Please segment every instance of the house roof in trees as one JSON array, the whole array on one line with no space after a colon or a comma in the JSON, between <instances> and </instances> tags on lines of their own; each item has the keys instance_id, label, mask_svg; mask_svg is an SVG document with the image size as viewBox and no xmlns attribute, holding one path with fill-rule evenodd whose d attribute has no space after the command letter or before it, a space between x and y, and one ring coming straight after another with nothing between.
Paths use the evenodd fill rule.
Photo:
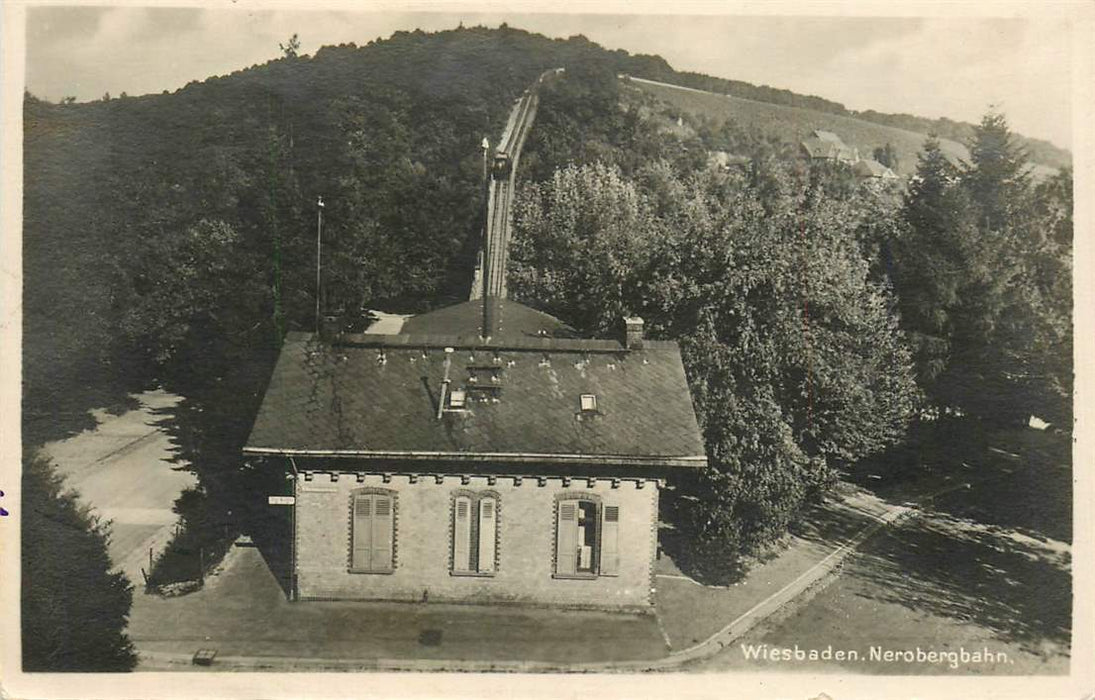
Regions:
<instances>
[{"instance_id":1,"label":"house roof in trees","mask_svg":"<svg viewBox=\"0 0 1095 700\"><path fill-rule=\"evenodd\" d=\"M499 465L533 464L635 468L698 467L706 464L705 447L694 412L678 346L673 342L647 340L630 350L618 341L551 337L528 333L536 324L515 333L482 340L475 325L447 328L453 316L426 314L423 322L404 330L456 330L455 334L406 332L395 335L349 335L334 343L319 342L312 334L294 333L287 335L244 453L342 457L384 462L409 460L438 465L470 462ZM508 312L522 319L542 321L538 312L508 301ZM583 409L583 395L595 395L595 410ZM452 390L464 391L463 407L451 401ZM446 376L450 381L441 397Z\"/></svg>"},{"instance_id":2,"label":"house roof in trees","mask_svg":"<svg viewBox=\"0 0 1095 700\"><path fill-rule=\"evenodd\" d=\"M802 140L799 144L809 159L817 159L847 162L855 162L858 158L858 152L853 148L846 145L834 133L821 131L814 131L815 135ZM816 134L826 134L828 138L821 138Z\"/></svg>"},{"instance_id":3,"label":"house roof in trees","mask_svg":"<svg viewBox=\"0 0 1095 700\"><path fill-rule=\"evenodd\" d=\"M857 174L863 177L867 177L885 179L893 179L897 177L895 173L890 168L875 160L871 159L862 159L855 164L853 168Z\"/></svg>"}]
</instances>

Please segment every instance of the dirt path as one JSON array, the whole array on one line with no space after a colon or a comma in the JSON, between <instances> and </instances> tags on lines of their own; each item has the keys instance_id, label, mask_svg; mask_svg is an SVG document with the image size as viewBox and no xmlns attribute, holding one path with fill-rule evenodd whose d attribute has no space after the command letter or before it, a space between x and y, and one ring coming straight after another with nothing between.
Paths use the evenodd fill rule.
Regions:
<instances>
[{"instance_id":1,"label":"dirt path","mask_svg":"<svg viewBox=\"0 0 1095 700\"><path fill-rule=\"evenodd\" d=\"M142 582L140 567L148 568L148 551L158 554L172 535L177 518L172 509L175 500L184 489L196 484L196 478L183 464L173 463L175 448L161 425L167 418L180 397L158 390L137 395L140 407L117 416L101 412L95 414L99 423L96 429L44 446L42 451L54 460L68 487L78 491L82 501L88 504L104 519L112 522L108 552L116 567L124 571L136 586Z\"/></svg>"},{"instance_id":2,"label":"dirt path","mask_svg":"<svg viewBox=\"0 0 1095 700\"><path fill-rule=\"evenodd\" d=\"M1071 610L1071 548L1069 543L1014 525L1003 526L986 517L984 523L965 514L983 501L999 502L1002 492L1021 498L1023 473L1018 471L945 493L913 517L874 536L836 572L713 657L693 666L697 670L717 671L842 672L906 675L997 675L1068 674L1070 658Z\"/></svg>"}]
</instances>

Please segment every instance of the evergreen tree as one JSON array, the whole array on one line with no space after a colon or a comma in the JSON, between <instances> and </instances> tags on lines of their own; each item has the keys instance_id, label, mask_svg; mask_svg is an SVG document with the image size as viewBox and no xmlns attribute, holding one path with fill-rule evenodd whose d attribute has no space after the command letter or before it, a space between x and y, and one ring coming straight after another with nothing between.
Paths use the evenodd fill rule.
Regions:
<instances>
[{"instance_id":1,"label":"evergreen tree","mask_svg":"<svg viewBox=\"0 0 1095 700\"><path fill-rule=\"evenodd\" d=\"M947 389L937 385L937 380L948 366L958 310L969 275L976 235L975 221L968 196L958 183L958 170L943 153L937 138L929 136L919 157L917 173L911 180L901 211L902 226L890 245L892 258L890 272L897 296L902 325L912 344L920 386L937 402L948 403L939 393Z\"/></svg>"},{"instance_id":2,"label":"evergreen tree","mask_svg":"<svg viewBox=\"0 0 1095 700\"><path fill-rule=\"evenodd\" d=\"M110 530L77 501L75 493L63 491L63 480L45 458L35 456L24 459L22 505L22 653L24 671L124 671L132 669L136 662L135 653L124 631L132 600L132 587L123 573L112 573L107 551Z\"/></svg>"},{"instance_id":3,"label":"evergreen tree","mask_svg":"<svg viewBox=\"0 0 1095 700\"><path fill-rule=\"evenodd\" d=\"M903 206L904 231L893 243L893 277L903 324L914 346L920 381L936 408L953 410L992 423L1023 424L1032 413L1066 424L1071 414L1071 178L1064 174L1037 188L1031 187L1024 152L1014 144L1003 115L990 113L982 120L971 146L971 163L957 172L942 154L935 139L927 140Z\"/></svg>"},{"instance_id":4,"label":"evergreen tree","mask_svg":"<svg viewBox=\"0 0 1095 700\"><path fill-rule=\"evenodd\" d=\"M963 181L973 202L979 209L979 226L985 231L998 231L1008 224L1014 214L1025 206L1030 184L1025 150L1018 145L1010 130L1005 115L991 110L982 119L969 146L971 159L963 174Z\"/></svg>"}]
</instances>

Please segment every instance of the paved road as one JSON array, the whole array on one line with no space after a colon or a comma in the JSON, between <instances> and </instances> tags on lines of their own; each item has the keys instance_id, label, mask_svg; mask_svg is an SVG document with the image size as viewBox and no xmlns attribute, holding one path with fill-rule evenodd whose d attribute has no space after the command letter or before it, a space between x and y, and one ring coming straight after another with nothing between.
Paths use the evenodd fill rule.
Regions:
<instances>
[{"instance_id":1,"label":"paved road","mask_svg":"<svg viewBox=\"0 0 1095 700\"><path fill-rule=\"evenodd\" d=\"M258 548L237 543L198 592L173 598L145 595L135 597L128 633L141 654L141 670L184 670L199 647L218 650L216 668L237 668L264 664L279 670L313 669L317 666L342 665L348 668L417 667L422 662L443 668L484 670L492 664L507 670L532 670L565 666L587 660L653 659L666 653L654 616L513 606L499 606L338 601L288 602Z\"/></svg>"},{"instance_id":2,"label":"paved road","mask_svg":"<svg viewBox=\"0 0 1095 700\"><path fill-rule=\"evenodd\" d=\"M161 391L150 391L137 396L141 407L118 416L95 411L98 427L65 440L47 444L42 450L54 460L69 486L79 492L82 501L90 505L102 518L112 521L112 534L108 552L115 566L125 571L135 585L142 582L140 567L148 568L148 551L151 546L157 554L171 537L177 517L172 511L173 502L185 488L196 484L196 477L181 464L173 463L174 446L160 425L170 417L170 412L179 400L177 396Z\"/></svg>"}]
</instances>

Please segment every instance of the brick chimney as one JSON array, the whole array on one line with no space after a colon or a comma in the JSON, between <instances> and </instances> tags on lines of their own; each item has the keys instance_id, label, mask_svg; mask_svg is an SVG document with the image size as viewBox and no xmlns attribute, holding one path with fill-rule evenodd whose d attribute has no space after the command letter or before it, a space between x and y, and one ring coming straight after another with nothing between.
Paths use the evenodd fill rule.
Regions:
<instances>
[{"instance_id":1,"label":"brick chimney","mask_svg":"<svg viewBox=\"0 0 1095 700\"><path fill-rule=\"evenodd\" d=\"M626 335L625 333L625 348L628 350L635 350L643 348L644 322L640 316L624 318Z\"/></svg>"}]
</instances>

